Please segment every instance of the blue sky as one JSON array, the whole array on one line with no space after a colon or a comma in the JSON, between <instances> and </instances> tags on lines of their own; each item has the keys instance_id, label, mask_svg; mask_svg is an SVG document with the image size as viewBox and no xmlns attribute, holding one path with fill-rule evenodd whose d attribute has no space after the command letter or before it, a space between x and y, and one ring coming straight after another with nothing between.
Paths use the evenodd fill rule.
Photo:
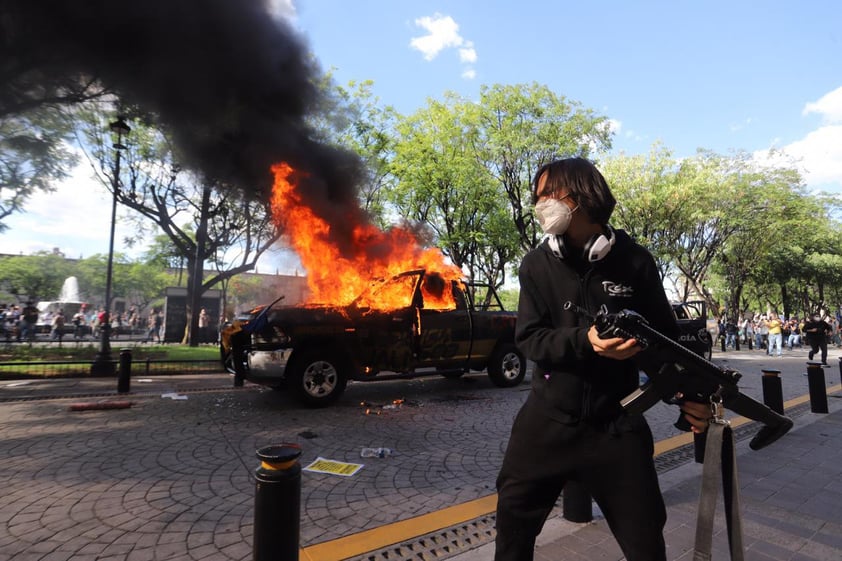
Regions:
<instances>
[{"instance_id":1,"label":"blue sky","mask_svg":"<svg viewBox=\"0 0 842 561\"><path fill-rule=\"evenodd\" d=\"M794 157L806 158L810 149L811 183L842 189L842 151L837 147L834 176L822 170L831 163L813 162L816 147L799 145L824 126L842 122L842 4L832 1L637 1L468 1L300 0L294 4L294 22L325 69L333 68L338 81L371 79L381 102L395 106L402 113L411 113L448 90L476 99L481 85L538 82L616 122L615 150L633 154L646 152L658 140L680 156L692 155L699 147L726 153L731 150L762 151L794 145ZM835 138L842 144L842 134L837 129ZM472 57L459 57L466 50Z\"/></svg>"},{"instance_id":2,"label":"blue sky","mask_svg":"<svg viewBox=\"0 0 842 561\"><path fill-rule=\"evenodd\" d=\"M773 1L549 1L295 0L267 0L276 13L289 17L324 70L332 69L337 82L372 80L376 96L406 115L451 91L475 99L482 85L536 82L611 119L615 127L614 152L645 153L658 140L681 158L705 147L724 154L736 149L761 154L775 147L798 159L809 187L842 192L842 5L833 0ZM79 188L34 198L27 213L8 221L12 231L0 235L0 252L15 253L58 247L70 257L106 252L111 201L102 187L93 184L81 194ZM72 182L78 186L90 173L81 168ZM122 251L119 227L117 251Z\"/></svg>"}]
</instances>

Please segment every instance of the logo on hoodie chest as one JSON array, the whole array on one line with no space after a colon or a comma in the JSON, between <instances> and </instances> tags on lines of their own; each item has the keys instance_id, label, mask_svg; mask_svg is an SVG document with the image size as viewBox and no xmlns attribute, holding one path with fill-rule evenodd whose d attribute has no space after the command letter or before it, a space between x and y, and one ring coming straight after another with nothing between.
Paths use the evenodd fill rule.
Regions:
<instances>
[{"instance_id":1,"label":"logo on hoodie chest","mask_svg":"<svg viewBox=\"0 0 842 561\"><path fill-rule=\"evenodd\" d=\"M603 289L606 294L613 297L631 297L634 293L634 289L630 286L625 285L611 281L603 281L602 284Z\"/></svg>"}]
</instances>

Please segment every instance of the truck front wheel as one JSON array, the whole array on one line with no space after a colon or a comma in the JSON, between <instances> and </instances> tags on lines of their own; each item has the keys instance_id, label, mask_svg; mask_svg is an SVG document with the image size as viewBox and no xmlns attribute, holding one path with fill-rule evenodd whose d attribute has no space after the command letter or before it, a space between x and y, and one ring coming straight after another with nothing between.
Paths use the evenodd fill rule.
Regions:
<instances>
[{"instance_id":1,"label":"truck front wheel","mask_svg":"<svg viewBox=\"0 0 842 561\"><path fill-rule=\"evenodd\" d=\"M336 356L325 356L323 352L313 350L296 357L287 376L288 387L294 394L298 400L310 407L324 407L336 401L343 393L347 384L347 362Z\"/></svg>"},{"instance_id":2,"label":"truck front wheel","mask_svg":"<svg viewBox=\"0 0 842 561\"><path fill-rule=\"evenodd\" d=\"M492 355L489 361L487 368L489 377L493 384L499 387L513 387L518 385L523 381L526 371L526 359L513 343L506 343L497 348Z\"/></svg>"}]
</instances>

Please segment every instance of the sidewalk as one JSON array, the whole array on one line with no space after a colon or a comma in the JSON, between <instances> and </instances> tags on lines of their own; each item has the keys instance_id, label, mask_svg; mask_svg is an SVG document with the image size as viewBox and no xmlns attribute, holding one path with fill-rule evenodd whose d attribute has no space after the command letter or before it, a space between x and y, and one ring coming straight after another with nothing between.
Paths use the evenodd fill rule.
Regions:
<instances>
[{"instance_id":1,"label":"sidewalk","mask_svg":"<svg viewBox=\"0 0 842 561\"><path fill-rule=\"evenodd\" d=\"M747 561L795 560L804 561L839 561L842 557L842 408L838 394L829 397L830 415L806 413L804 417L814 417L812 422L801 420L793 431L776 443L759 451L749 450L746 440L737 444L743 540ZM567 561L620 560L624 558L604 520L597 511L595 520L584 525L551 518L538 540L535 557L538 561L561 560ZM702 465L691 463L670 471L661 477L661 484L668 510L668 518L665 535L669 560L692 561ZM713 559L730 560L721 491L717 508L713 552ZM454 561L477 561L493 559L493 544L486 545L450 559Z\"/></svg>"}]
</instances>

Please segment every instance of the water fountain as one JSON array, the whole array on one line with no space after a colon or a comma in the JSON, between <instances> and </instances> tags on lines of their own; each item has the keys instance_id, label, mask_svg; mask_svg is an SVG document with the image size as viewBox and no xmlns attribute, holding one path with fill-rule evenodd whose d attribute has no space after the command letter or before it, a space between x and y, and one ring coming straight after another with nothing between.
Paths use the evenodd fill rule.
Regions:
<instances>
[{"instance_id":1,"label":"water fountain","mask_svg":"<svg viewBox=\"0 0 842 561\"><path fill-rule=\"evenodd\" d=\"M53 316L60 310L62 310L67 325L71 325L71 320L73 316L81 310L85 310L87 304L81 301L79 290L78 280L74 275L65 279L57 300L51 301L41 301L36 304L39 311L39 317L36 328L40 331L49 331L52 321Z\"/></svg>"},{"instance_id":2,"label":"water fountain","mask_svg":"<svg viewBox=\"0 0 842 561\"><path fill-rule=\"evenodd\" d=\"M66 278L62 286L58 299L59 302L79 302L80 300L78 280L75 276L71 276Z\"/></svg>"}]
</instances>

